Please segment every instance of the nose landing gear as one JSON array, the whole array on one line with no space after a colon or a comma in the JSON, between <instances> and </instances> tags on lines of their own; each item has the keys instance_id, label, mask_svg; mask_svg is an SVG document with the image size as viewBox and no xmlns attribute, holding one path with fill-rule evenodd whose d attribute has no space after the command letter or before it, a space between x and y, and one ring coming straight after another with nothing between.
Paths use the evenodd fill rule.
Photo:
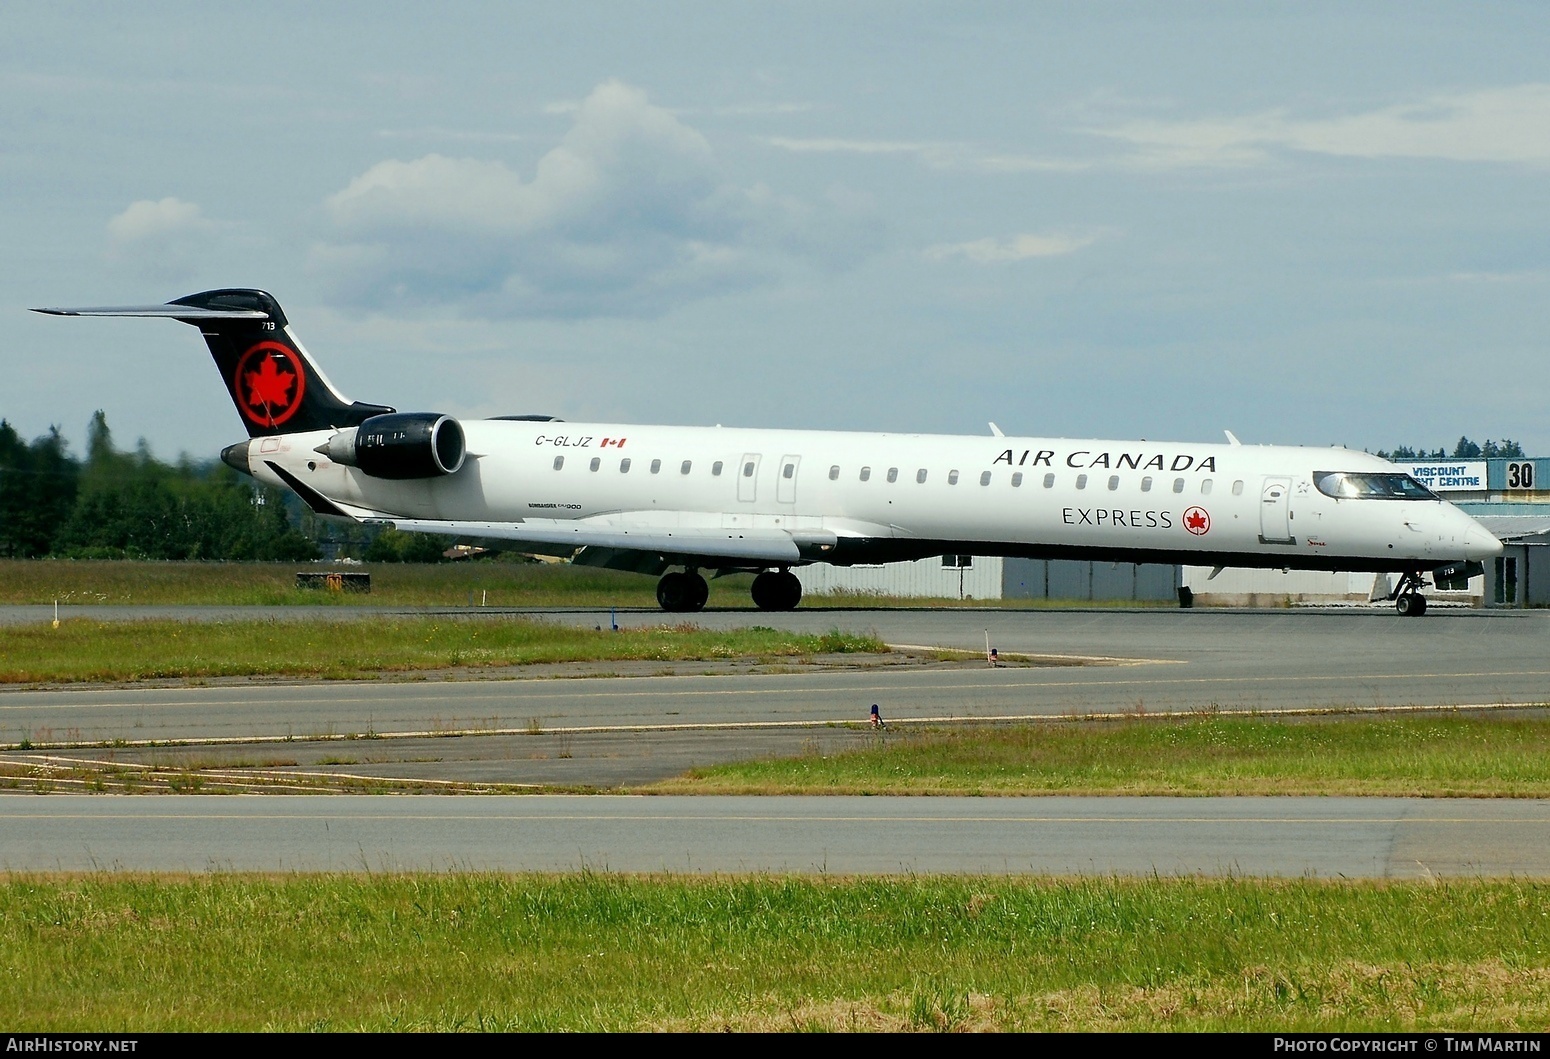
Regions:
<instances>
[{"instance_id":1,"label":"nose landing gear","mask_svg":"<svg viewBox=\"0 0 1550 1059\"><path fill-rule=\"evenodd\" d=\"M1398 615L1419 617L1425 614L1427 609L1427 601L1422 592L1427 583L1423 575L1414 571L1408 571L1401 576L1393 592L1389 597L1394 604Z\"/></svg>"}]
</instances>

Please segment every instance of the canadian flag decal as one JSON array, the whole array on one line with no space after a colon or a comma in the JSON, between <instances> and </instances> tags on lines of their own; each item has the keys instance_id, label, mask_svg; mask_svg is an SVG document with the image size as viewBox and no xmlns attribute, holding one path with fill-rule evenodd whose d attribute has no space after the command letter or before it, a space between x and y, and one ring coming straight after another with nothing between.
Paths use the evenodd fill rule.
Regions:
<instances>
[{"instance_id":1,"label":"canadian flag decal","mask_svg":"<svg viewBox=\"0 0 1550 1059\"><path fill-rule=\"evenodd\" d=\"M601 441L600 447L617 447L622 448L625 444L626 438L613 439L604 437Z\"/></svg>"}]
</instances>

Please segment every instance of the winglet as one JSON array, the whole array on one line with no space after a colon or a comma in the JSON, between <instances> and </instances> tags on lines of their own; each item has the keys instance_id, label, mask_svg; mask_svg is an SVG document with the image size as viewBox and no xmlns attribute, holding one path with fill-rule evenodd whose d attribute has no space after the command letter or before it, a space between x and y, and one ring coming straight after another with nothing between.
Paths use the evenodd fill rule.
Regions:
<instances>
[{"instance_id":1,"label":"winglet","mask_svg":"<svg viewBox=\"0 0 1550 1059\"><path fill-rule=\"evenodd\" d=\"M1241 446L1242 444L1240 440L1229 430L1223 430L1226 436L1230 445L1235 446Z\"/></svg>"},{"instance_id":2,"label":"winglet","mask_svg":"<svg viewBox=\"0 0 1550 1059\"><path fill-rule=\"evenodd\" d=\"M996 423L992 421L988 424L993 436L998 437L1004 437L1002 430L998 427Z\"/></svg>"}]
</instances>

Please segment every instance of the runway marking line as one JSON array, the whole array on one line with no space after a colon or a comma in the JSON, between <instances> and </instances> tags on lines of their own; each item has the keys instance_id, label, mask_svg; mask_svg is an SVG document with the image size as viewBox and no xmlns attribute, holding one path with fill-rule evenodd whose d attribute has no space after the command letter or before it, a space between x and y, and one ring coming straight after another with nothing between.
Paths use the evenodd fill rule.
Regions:
<instances>
[{"instance_id":1,"label":"runway marking line","mask_svg":"<svg viewBox=\"0 0 1550 1059\"><path fill-rule=\"evenodd\" d=\"M1188 659L1151 658L1140 658L1116 656L1011 652L1001 652L998 658L1005 660L1068 662L1112 666L1131 666L1155 664L1188 664ZM983 658L985 652L976 648L963 648L938 645L896 644L884 644L892 651L938 651Z\"/></svg>"}]
</instances>

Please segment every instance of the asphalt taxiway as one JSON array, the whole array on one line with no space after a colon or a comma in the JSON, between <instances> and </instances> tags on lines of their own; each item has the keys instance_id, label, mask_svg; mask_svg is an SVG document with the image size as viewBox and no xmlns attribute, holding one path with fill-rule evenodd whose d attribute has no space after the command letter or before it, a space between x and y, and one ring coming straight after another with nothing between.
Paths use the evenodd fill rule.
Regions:
<instances>
[{"instance_id":1,"label":"asphalt taxiway","mask_svg":"<svg viewBox=\"0 0 1550 1059\"><path fill-rule=\"evenodd\" d=\"M1143 875L1233 875L1338 878L1550 875L1550 801L1357 798L969 798L502 796L471 798L325 796L137 797L49 795L6 798L0 816L0 869L15 871L575 871L710 873L759 872L844 874L1007 873Z\"/></svg>"},{"instance_id":2,"label":"asphalt taxiway","mask_svg":"<svg viewBox=\"0 0 1550 1059\"><path fill-rule=\"evenodd\" d=\"M511 669L500 677L339 682L239 681L173 686L74 687L0 691L0 742L43 748L109 748L126 760L165 761L171 744L198 747L205 760L231 746L246 757L284 755L307 767L336 768L375 777L615 787L652 781L697 764L850 745L874 701L890 723L1222 710L1285 711L1539 704L1550 700L1549 615L1538 612L1436 612L1418 620L1375 611L1010 611L988 610L708 612L694 618L705 627L763 624L800 631L845 630L874 633L889 643L983 650L987 636L999 652L1073 664L990 666L881 659L830 659L835 665L792 665L758 673L741 664L629 664ZM594 625L616 616L605 612L551 611L530 614L544 620ZM500 621L508 612L446 612L447 620ZM660 613L617 613L622 625L660 624ZM320 607L320 620L352 620L359 612ZM326 744L369 739L344 755ZM192 620L227 610L177 609Z\"/></svg>"}]
</instances>

